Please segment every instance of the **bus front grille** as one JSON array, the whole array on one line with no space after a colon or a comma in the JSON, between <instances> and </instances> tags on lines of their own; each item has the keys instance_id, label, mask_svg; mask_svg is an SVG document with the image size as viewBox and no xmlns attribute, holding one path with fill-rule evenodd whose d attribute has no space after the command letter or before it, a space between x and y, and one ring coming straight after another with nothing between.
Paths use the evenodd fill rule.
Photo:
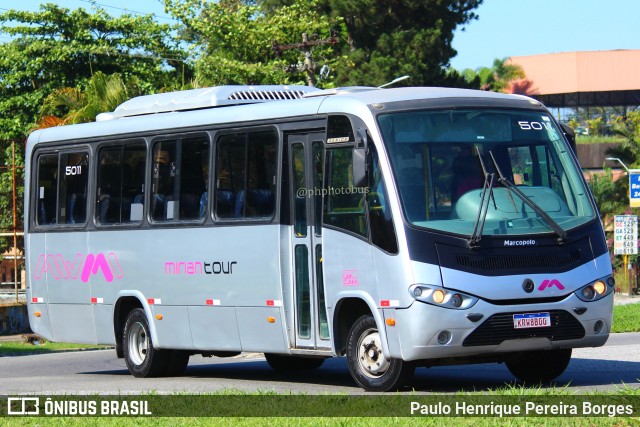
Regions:
<instances>
[{"instance_id":1,"label":"bus front grille","mask_svg":"<svg viewBox=\"0 0 640 427\"><path fill-rule=\"evenodd\" d=\"M555 253L544 253L521 255L509 255L503 254L491 256L476 256L464 254L456 254L456 260L459 267L480 271L530 270L543 269L565 269L569 267L574 267L580 264L581 258L580 250L576 250L561 254Z\"/></svg>"},{"instance_id":2,"label":"bus front grille","mask_svg":"<svg viewBox=\"0 0 640 427\"><path fill-rule=\"evenodd\" d=\"M533 338L542 337L547 338L551 341L559 341L584 338L585 330L579 321L571 314L563 310L550 310L551 326L549 327L518 329L514 329L513 318L514 313L501 313L495 314L486 320L463 341L463 346L473 346L498 345L507 340Z\"/></svg>"}]
</instances>

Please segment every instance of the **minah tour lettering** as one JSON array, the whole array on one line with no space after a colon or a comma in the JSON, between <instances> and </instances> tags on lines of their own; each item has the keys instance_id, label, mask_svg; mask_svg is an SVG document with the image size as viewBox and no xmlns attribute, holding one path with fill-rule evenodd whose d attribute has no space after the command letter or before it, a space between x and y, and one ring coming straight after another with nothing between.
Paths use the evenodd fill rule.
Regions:
<instances>
[{"instance_id":1,"label":"minah tour lettering","mask_svg":"<svg viewBox=\"0 0 640 427\"><path fill-rule=\"evenodd\" d=\"M210 262L190 261L182 261L178 262L164 262L164 273L167 275L193 275L212 274L216 275L221 274L233 274L233 267L238 263L235 261L214 261Z\"/></svg>"}]
</instances>

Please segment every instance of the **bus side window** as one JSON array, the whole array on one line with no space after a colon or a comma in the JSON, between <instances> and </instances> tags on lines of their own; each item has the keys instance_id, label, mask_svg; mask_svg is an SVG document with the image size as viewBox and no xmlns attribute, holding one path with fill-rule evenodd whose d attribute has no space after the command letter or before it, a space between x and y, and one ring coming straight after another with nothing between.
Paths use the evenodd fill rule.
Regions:
<instances>
[{"instance_id":1,"label":"bus side window","mask_svg":"<svg viewBox=\"0 0 640 427\"><path fill-rule=\"evenodd\" d=\"M207 137L200 136L198 137L182 139L181 144L180 173L180 182L179 195L175 195L179 203L179 220L196 220L204 218L208 201L207 191L209 176L209 141Z\"/></svg>"},{"instance_id":2,"label":"bus side window","mask_svg":"<svg viewBox=\"0 0 640 427\"><path fill-rule=\"evenodd\" d=\"M144 179L144 166L146 149L144 143L132 143L130 144L109 146L101 148L98 154L98 181L96 198L96 219L99 224L118 224L142 221L142 211Z\"/></svg>"},{"instance_id":3,"label":"bus side window","mask_svg":"<svg viewBox=\"0 0 640 427\"><path fill-rule=\"evenodd\" d=\"M220 136L217 143L215 191L215 209L216 217L220 219L238 219L265 218L272 217L275 209L275 193L277 149L278 135L273 131L261 131Z\"/></svg>"},{"instance_id":4,"label":"bus side window","mask_svg":"<svg viewBox=\"0 0 640 427\"><path fill-rule=\"evenodd\" d=\"M58 224L83 224L86 220L86 214L88 183L88 153L60 153L59 172L60 176L58 190Z\"/></svg>"},{"instance_id":5,"label":"bus side window","mask_svg":"<svg viewBox=\"0 0 640 427\"><path fill-rule=\"evenodd\" d=\"M324 223L336 227L367 237L367 229L365 211L365 189L353 187L352 164L352 146L346 146L328 149L325 154L325 188L330 190L325 200L323 219Z\"/></svg>"},{"instance_id":6,"label":"bus side window","mask_svg":"<svg viewBox=\"0 0 640 427\"><path fill-rule=\"evenodd\" d=\"M206 135L160 141L154 144L152 158L151 194L150 207L151 216L154 221L190 221L204 219L208 197L207 193L209 150L209 141Z\"/></svg>"},{"instance_id":7,"label":"bus side window","mask_svg":"<svg viewBox=\"0 0 640 427\"><path fill-rule=\"evenodd\" d=\"M225 135L220 138L217 143L217 147L215 191L215 207L216 217L222 219L234 218L236 215L236 197L244 187L245 177L244 160L245 146L244 135L237 135Z\"/></svg>"},{"instance_id":8,"label":"bus side window","mask_svg":"<svg viewBox=\"0 0 640 427\"><path fill-rule=\"evenodd\" d=\"M152 178L150 208L151 216L154 221L174 220L174 194L176 191L176 185L178 169L176 154L177 141L175 140L157 142L153 147L152 164Z\"/></svg>"},{"instance_id":9,"label":"bus side window","mask_svg":"<svg viewBox=\"0 0 640 427\"><path fill-rule=\"evenodd\" d=\"M377 155L372 146L373 154L373 158L370 178L371 186L367 194L367 203L369 214L369 220L371 236L371 240L373 244L389 253L398 254L398 245L394 226L388 201L389 199L386 191L384 178L381 171Z\"/></svg>"},{"instance_id":10,"label":"bus side window","mask_svg":"<svg viewBox=\"0 0 640 427\"><path fill-rule=\"evenodd\" d=\"M49 154L47 155L41 155L38 160L38 177L37 181L38 185L36 193L37 197L37 211L35 217L38 225L50 225L56 223L56 199L57 189L58 167L58 154Z\"/></svg>"},{"instance_id":11,"label":"bus side window","mask_svg":"<svg viewBox=\"0 0 640 427\"><path fill-rule=\"evenodd\" d=\"M269 217L273 215L275 204L275 187L277 151L277 145L278 140L277 135L273 132L257 132L249 135L247 157L248 155L247 166L248 164L246 192L247 197L244 212L244 217Z\"/></svg>"},{"instance_id":12,"label":"bus side window","mask_svg":"<svg viewBox=\"0 0 640 427\"><path fill-rule=\"evenodd\" d=\"M123 177L122 182L122 222L138 223L142 221L143 215L144 196L145 188L146 154L146 145L143 143L133 145L124 147L123 161L125 161L122 172Z\"/></svg>"}]
</instances>

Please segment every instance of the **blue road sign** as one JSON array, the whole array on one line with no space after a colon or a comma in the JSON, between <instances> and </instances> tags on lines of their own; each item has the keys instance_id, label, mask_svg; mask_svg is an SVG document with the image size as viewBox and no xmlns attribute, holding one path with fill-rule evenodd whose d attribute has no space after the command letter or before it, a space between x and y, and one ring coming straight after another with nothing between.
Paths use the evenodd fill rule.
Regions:
<instances>
[{"instance_id":1,"label":"blue road sign","mask_svg":"<svg viewBox=\"0 0 640 427\"><path fill-rule=\"evenodd\" d=\"M630 207L640 207L640 171L630 171L629 176L629 183L630 195L629 193L630 201Z\"/></svg>"}]
</instances>

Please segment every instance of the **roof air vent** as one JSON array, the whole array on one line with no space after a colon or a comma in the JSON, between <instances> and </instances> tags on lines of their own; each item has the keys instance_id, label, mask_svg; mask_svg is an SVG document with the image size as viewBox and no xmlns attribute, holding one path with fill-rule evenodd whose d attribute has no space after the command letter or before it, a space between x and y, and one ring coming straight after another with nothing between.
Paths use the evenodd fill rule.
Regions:
<instances>
[{"instance_id":1,"label":"roof air vent","mask_svg":"<svg viewBox=\"0 0 640 427\"><path fill-rule=\"evenodd\" d=\"M247 86L237 85L239 86L221 86L166 93L136 97L120 105L111 113L101 113L95 120L103 121L127 117L152 114L210 108L282 100L292 100L301 98L308 93L321 90L313 87L298 85L285 86L281 85Z\"/></svg>"}]
</instances>

